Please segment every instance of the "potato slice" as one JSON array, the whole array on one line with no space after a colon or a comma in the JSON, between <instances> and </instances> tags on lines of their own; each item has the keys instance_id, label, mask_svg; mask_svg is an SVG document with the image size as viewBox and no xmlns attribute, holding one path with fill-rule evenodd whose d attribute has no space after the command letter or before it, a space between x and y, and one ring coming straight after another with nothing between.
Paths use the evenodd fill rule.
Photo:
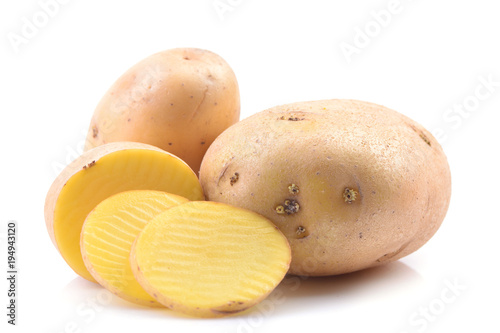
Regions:
<instances>
[{"instance_id":1,"label":"potato slice","mask_svg":"<svg viewBox=\"0 0 500 333\"><path fill-rule=\"evenodd\" d=\"M272 222L258 214L250 211L215 202L189 202L171 208L153 218L139 234L132 248L130 255L131 268L137 280L147 292L168 308L190 315L201 317L219 317L243 311L264 299L279 283L287 273L291 259L291 251L287 240Z\"/></svg>"},{"instance_id":2,"label":"potato slice","mask_svg":"<svg viewBox=\"0 0 500 333\"><path fill-rule=\"evenodd\" d=\"M123 191L143 189L164 191L185 197L190 200L203 200L203 194L198 179L189 166L177 157L158 148L143 143L121 142L100 146L85 153L66 167L53 183L47 195L45 205L45 218L48 231L54 244L70 267L78 274L91 281L96 282L85 266L82 257L80 247L80 235L83 223L89 212L101 201L112 195Z\"/></svg>"},{"instance_id":3,"label":"potato slice","mask_svg":"<svg viewBox=\"0 0 500 333\"><path fill-rule=\"evenodd\" d=\"M188 201L186 198L160 191L142 190L136 190L118 193L104 200L95 207L86 218L81 232L81 252L86 267L97 282L110 291L125 300L144 305L160 305L137 283L130 267L129 256L131 247L137 236L149 220L161 212L171 207Z\"/></svg>"}]
</instances>

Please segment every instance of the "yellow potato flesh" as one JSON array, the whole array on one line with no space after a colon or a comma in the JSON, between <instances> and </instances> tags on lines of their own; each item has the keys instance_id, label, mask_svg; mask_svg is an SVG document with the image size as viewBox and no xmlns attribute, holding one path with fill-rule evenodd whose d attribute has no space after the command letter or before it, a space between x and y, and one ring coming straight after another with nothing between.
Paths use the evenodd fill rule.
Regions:
<instances>
[{"instance_id":1,"label":"yellow potato flesh","mask_svg":"<svg viewBox=\"0 0 500 333\"><path fill-rule=\"evenodd\" d=\"M95 279L104 287L120 297L132 302L144 305L159 305L136 281L130 267L129 256L131 247L138 234L150 219L161 212L171 207L189 201L183 197L159 191L141 190L121 192L102 201L87 217L81 233L81 244L82 254L86 267Z\"/></svg>"},{"instance_id":2,"label":"yellow potato flesh","mask_svg":"<svg viewBox=\"0 0 500 333\"><path fill-rule=\"evenodd\" d=\"M136 278L146 291L164 305L174 310L190 315L202 317L218 317L242 311L261 301L278 285L288 270L291 258L291 252L286 238L270 221L255 213L223 204L212 202L188 202L171 208L152 219L141 232L131 250L131 266Z\"/></svg>"},{"instance_id":3,"label":"yellow potato flesh","mask_svg":"<svg viewBox=\"0 0 500 333\"><path fill-rule=\"evenodd\" d=\"M66 180L59 193L53 193L49 189L48 202L50 196L55 195L57 198L53 207L53 215L49 213L48 219L52 220L48 225L53 240L64 259L77 274L91 281L95 281L85 266L81 255L80 244L80 237L82 226L86 217L95 206L103 200L116 193L129 190L146 189L163 191L179 195L192 200L203 200L203 194L197 178L190 168L183 161L172 155L158 150L142 149L122 149L124 150L113 151L101 157L97 161L92 160ZM101 146L95 149L103 149L107 146ZM85 155L80 159L85 162ZM91 150L85 154L93 154Z\"/></svg>"}]
</instances>

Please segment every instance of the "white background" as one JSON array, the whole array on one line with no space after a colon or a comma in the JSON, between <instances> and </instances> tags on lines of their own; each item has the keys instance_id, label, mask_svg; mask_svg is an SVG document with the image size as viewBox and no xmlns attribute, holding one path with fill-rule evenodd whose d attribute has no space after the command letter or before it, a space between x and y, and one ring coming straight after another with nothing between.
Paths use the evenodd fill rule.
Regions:
<instances>
[{"instance_id":1,"label":"white background","mask_svg":"<svg viewBox=\"0 0 500 333\"><path fill-rule=\"evenodd\" d=\"M301 332L499 332L499 309L498 264L500 225L498 212L500 93L500 21L495 0L445 1L418 0L306 1L223 0L227 11L217 11L214 0L192 1L123 1L71 0L52 8L50 15L43 14L43 6L36 0L0 2L0 91L1 193L0 220L2 224L1 267L6 272L6 225L9 220L18 221L18 326L7 325L7 283L0 273L1 332L19 332L130 332L151 330L169 332ZM393 264L344 276L301 280L288 277L263 304L232 318L210 320L187 318L165 310L154 310L129 304L76 276L57 253L46 232L43 216L44 197L61 166L74 159L81 150L92 113L103 93L126 69L148 55L169 48L186 46L209 49L224 57L233 68L241 86L242 118L275 105L298 101L335 98L354 98L385 105L409 116L439 135L452 169L453 191L449 212L440 230L422 249ZM26 31L27 22L39 24L37 31ZM357 49L350 56L341 51L349 46Z\"/></svg>"}]
</instances>

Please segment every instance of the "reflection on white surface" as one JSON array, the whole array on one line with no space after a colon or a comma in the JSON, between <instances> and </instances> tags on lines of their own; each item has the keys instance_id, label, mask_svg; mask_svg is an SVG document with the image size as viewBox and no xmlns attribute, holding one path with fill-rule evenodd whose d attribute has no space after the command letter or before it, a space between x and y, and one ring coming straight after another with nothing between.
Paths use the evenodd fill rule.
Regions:
<instances>
[{"instance_id":1,"label":"reflection on white surface","mask_svg":"<svg viewBox=\"0 0 500 333\"><path fill-rule=\"evenodd\" d=\"M383 304L409 296L424 285L424 280L417 272L404 263L398 262L339 276L314 277L287 276L277 288L262 302L248 310L235 316L219 319L195 319L164 309L150 308L134 304L121 299L98 285L78 277L72 280L60 291L57 302L62 311L51 327L58 332L72 330L86 332L93 332L108 327L114 320L142 322L162 321L169 319L190 326L196 326L204 322L211 322L210 329L216 328L228 332L253 332L268 328L281 319L290 321L299 318L305 312L327 313L333 318L342 313L346 316L358 315L361 309L375 305L379 302Z\"/></svg>"}]
</instances>

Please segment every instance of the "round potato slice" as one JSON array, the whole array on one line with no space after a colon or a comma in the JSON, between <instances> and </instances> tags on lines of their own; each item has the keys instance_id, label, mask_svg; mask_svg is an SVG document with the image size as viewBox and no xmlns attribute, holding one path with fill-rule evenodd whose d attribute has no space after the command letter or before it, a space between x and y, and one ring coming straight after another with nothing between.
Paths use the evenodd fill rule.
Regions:
<instances>
[{"instance_id":1,"label":"round potato slice","mask_svg":"<svg viewBox=\"0 0 500 333\"><path fill-rule=\"evenodd\" d=\"M243 311L264 299L279 283L287 273L291 259L290 247L285 237L271 221L253 212L219 203L211 202L189 202L171 208L153 218L140 233L132 247L130 258L133 273L141 286L159 302L169 308L189 315L201 317L219 317Z\"/></svg>"},{"instance_id":2,"label":"round potato slice","mask_svg":"<svg viewBox=\"0 0 500 333\"><path fill-rule=\"evenodd\" d=\"M114 194L129 190L138 190L142 189L163 191L179 195L191 200L203 200L204 196L197 177L187 164L177 157L158 148L147 144L127 142L117 142L100 146L86 152L65 168L53 183L47 195L45 205L45 220L49 234L54 244L70 267L79 275L91 281L96 282L85 266L82 258L80 246L80 237L82 226L86 217L95 206L103 200Z\"/></svg>"},{"instance_id":3,"label":"round potato slice","mask_svg":"<svg viewBox=\"0 0 500 333\"><path fill-rule=\"evenodd\" d=\"M83 226L81 236L81 251L85 265L95 280L111 292L124 299L141 305L160 306L137 282L130 268L129 256L131 247L137 236L148 221L161 212L171 207L188 201L186 198L160 191L142 190L135 190L118 193L106 199L97 205L87 217Z\"/></svg>"}]
</instances>

